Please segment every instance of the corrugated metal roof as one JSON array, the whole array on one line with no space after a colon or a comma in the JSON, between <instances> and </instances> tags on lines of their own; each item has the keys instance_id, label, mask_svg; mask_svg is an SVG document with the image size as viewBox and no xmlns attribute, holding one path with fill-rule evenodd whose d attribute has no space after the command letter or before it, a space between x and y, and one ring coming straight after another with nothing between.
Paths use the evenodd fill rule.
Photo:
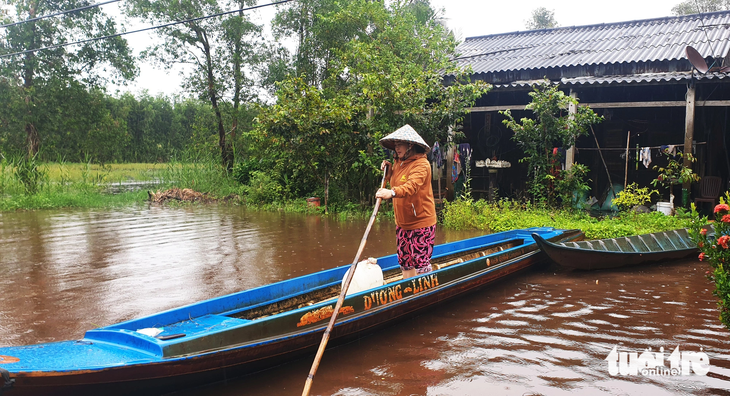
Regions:
<instances>
[{"instance_id":1,"label":"corrugated metal roof","mask_svg":"<svg viewBox=\"0 0 730 396\"><path fill-rule=\"evenodd\" d=\"M664 61L686 59L685 47L690 45L705 57L725 57L730 49L730 11L603 24L507 33L468 38L457 47L458 63L463 66L471 65L474 73L482 73L576 66L634 62Z\"/></svg>"},{"instance_id":2,"label":"corrugated metal roof","mask_svg":"<svg viewBox=\"0 0 730 396\"><path fill-rule=\"evenodd\" d=\"M602 77L591 76L568 78L562 78L560 83L565 84L592 85L624 83L644 83L661 82L682 81L692 79L693 72L671 72L667 73L650 73L630 75L620 76L600 76ZM726 73L708 73L701 76L702 79L719 79L730 78ZM697 80L698 76L696 72L693 77Z\"/></svg>"},{"instance_id":3,"label":"corrugated metal roof","mask_svg":"<svg viewBox=\"0 0 730 396\"><path fill-rule=\"evenodd\" d=\"M666 73L647 73L631 75L597 76L584 76L568 78L561 78L559 83L563 85L606 85L626 83L655 83L659 82L684 81L692 79L693 72L670 72ZM538 80L518 80L505 84L492 84L497 88L521 88L530 87L542 83L544 79ZM723 73L708 73L700 76L694 71L694 79L707 79L709 80L730 78L730 75Z\"/></svg>"}]
</instances>

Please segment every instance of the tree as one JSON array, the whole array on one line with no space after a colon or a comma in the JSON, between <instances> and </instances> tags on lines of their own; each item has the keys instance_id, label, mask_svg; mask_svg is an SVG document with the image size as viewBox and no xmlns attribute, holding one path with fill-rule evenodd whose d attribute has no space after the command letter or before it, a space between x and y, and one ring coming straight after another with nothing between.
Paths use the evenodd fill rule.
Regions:
<instances>
[{"instance_id":1,"label":"tree","mask_svg":"<svg viewBox=\"0 0 730 396\"><path fill-rule=\"evenodd\" d=\"M726 10L730 10L730 0L687 0L678 4L672 8L672 13L677 16L720 11Z\"/></svg>"},{"instance_id":2,"label":"tree","mask_svg":"<svg viewBox=\"0 0 730 396\"><path fill-rule=\"evenodd\" d=\"M340 6L336 0L312 0L292 2L278 11L272 23L273 32L277 38L286 37L296 37L297 45L293 66L295 75L306 80L310 85L318 85L327 78L328 69L331 61L335 55L332 50L341 46L341 44L348 41L351 37L349 31L334 30L332 26L323 21L322 17L337 11Z\"/></svg>"},{"instance_id":3,"label":"tree","mask_svg":"<svg viewBox=\"0 0 730 396\"><path fill-rule=\"evenodd\" d=\"M567 108L571 104L578 105L577 100L561 92L558 86L547 81L533 87L533 91L529 93L533 101L526 107L534 112L534 119L524 117L518 122L512 115L510 109L500 113L507 117L503 122L507 127L514 131L513 139L524 152L525 156L519 161L528 163L528 188L535 201L545 202L552 205L556 204L556 193L554 185L558 173L556 165L559 165L559 157L553 152L555 147L566 148L574 146L576 138L586 134L589 126L602 121L602 117L598 116L589 108L584 106L578 107L575 114L568 114ZM572 185L580 185L580 181L573 181Z\"/></svg>"},{"instance_id":4,"label":"tree","mask_svg":"<svg viewBox=\"0 0 730 396\"><path fill-rule=\"evenodd\" d=\"M37 49L89 38L112 35L118 32L113 18L106 15L97 7L57 17L24 22L6 27L0 47L0 54L26 53L0 58L0 72L8 81L9 86L17 91L22 107L19 116L22 120L28 155L33 157L38 152L41 142L40 134L37 126L39 117L43 111L54 111L53 107L45 109L38 99L47 96L49 90L63 89L75 80L92 87L100 85L108 79L116 82L134 77L138 71L125 38L119 37L89 42L80 45L40 50ZM17 22L88 5L86 0L43 1L39 0L2 0L3 5L14 7L14 15L6 14L2 23Z\"/></svg>"},{"instance_id":5,"label":"tree","mask_svg":"<svg viewBox=\"0 0 730 396\"><path fill-rule=\"evenodd\" d=\"M217 122L218 143L223 164L227 170L232 169L234 160L233 155L232 139L226 139L228 129L233 135L238 126L236 112L241 101L252 99L249 90L253 85L251 77L246 75L246 71L249 66L254 66L260 61L258 49L263 48L261 34L261 26L251 23L246 14L242 12L228 16L212 18L202 18L229 10L239 9L256 3L251 0L220 2L213 0L135 0L127 3L127 10L129 15L142 18L157 24L178 21L189 21L184 23L156 30L164 42L151 47L142 54L146 57L169 68L176 63L183 63L192 65L194 69L184 87L210 101ZM230 128L225 128L221 105L223 98L228 95L234 99L234 113Z\"/></svg>"},{"instance_id":6,"label":"tree","mask_svg":"<svg viewBox=\"0 0 730 396\"><path fill-rule=\"evenodd\" d=\"M382 156L377 140L406 123L411 124L429 142L445 138L448 127L458 122L472 103L488 91L488 85L481 82L471 83L468 78L469 71L458 69L453 61L456 43L453 37L434 17L435 13L422 12L428 1L408 1L390 3L357 0L329 4L334 8L318 15L312 30L326 34L316 40L326 46L313 50L308 54L323 54L324 58L311 58L316 64L326 66L317 71L319 77L314 79L304 75L292 76L281 84L277 104L259 114L260 127L259 136L267 145L270 155L285 154L275 158L281 173L288 175L313 175L323 188L326 199L332 179L339 181L342 189L357 186L371 190L374 183L362 179L372 180ZM448 84L444 84L444 75L451 76ZM336 37L349 39L336 41Z\"/></svg>"},{"instance_id":7,"label":"tree","mask_svg":"<svg viewBox=\"0 0 730 396\"><path fill-rule=\"evenodd\" d=\"M527 30L535 30L553 28L559 27L559 25L555 18L554 10L549 10L544 7L540 7L533 10L531 15L531 19L525 21L525 26Z\"/></svg>"}]
</instances>

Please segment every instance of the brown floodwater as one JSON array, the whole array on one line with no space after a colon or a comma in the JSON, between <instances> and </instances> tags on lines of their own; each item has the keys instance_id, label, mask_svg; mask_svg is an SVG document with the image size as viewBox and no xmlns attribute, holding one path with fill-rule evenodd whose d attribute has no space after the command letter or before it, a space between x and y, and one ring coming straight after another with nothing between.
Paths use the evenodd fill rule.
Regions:
<instances>
[{"instance_id":1,"label":"brown floodwater","mask_svg":"<svg viewBox=\"0 0 730 396\"><path fill-rule=\"evenodd\" d=\"M313 395L569 395L705 395L730 394L730 333L719 321L712 284L706 277L707 264L691 260L627 269L591 272L568 271L549 265L513 276L479 291L445 303L418 316L326 352L314 382ZM147 206L113 211L83 210L0 213L0 347L81 338L85 330L352 262L367 221L340 221L313 216L252 212L239 207L204 207L170 208ZM299 395L313 358L307 357L257 374L206 387L184 391L179 395ZM663 348L667 367L673 350L706 353L710 371L705 375L692 371L675 375L610 375L607 358L615 346L619 352L641 353L649 347L654 354ZM375 223L364 256L381 256L394 251L394 226L387 219ZM475 232L448 232L437 230L437 244L479 235Z\"/></svg>"}]
</instances>

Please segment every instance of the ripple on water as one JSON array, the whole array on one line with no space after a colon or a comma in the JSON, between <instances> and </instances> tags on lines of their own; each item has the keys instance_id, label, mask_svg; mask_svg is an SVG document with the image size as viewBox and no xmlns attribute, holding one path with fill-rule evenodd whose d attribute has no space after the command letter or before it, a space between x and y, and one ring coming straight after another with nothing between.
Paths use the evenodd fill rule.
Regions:
<instances>
[{"instance_id":1,"label":"ripple on water","mask_svg":"<svg viewBox=\"0 0 730 396\"><path fill-rule=\"evenodd\" d=\"M590 308L582 308L577 310L568 312L555 312L550 315L553 316L564 318L572 318L589 315L590 314L594 311Z\"/></svg>"},{"instance_id":2,"label":"ripple on water","mask_svg":"<svg viewBox=\"0 0 730 396\"><path fill-rule=\"evenodd\" d=\"M580 328L589 331L595 331L599 329L599 327L595 326L588 325L587 323L581 322L567 322L563 325L567 326L571 326Z\"/></svg>"},{"instance_id":3,"label":"ripple on water","mask_svg":"<svg viewBox=\"0 0 730 396\"><path fill-rule=\"evenodd\" d=\"M526 321L516 320L500 320L495 323L501 325L502 325L510 327L524 327L529 325L530 323Z\"/></svg>"},{"instance_id":4,"label":"ripple on water","mask_svg":"<svg viewBox=\"0 0 730 396\"><path fill-rule=\"evenodd\" d=\"M596 273L549 269L525 272L495 283L481 292L448 302L404 322L326 353L315 382L316 393L332 395L550 395L694 395L727 394L730 387L730 334L718 320L718 310L702 266L677 263L600 272L600 284L595 284ZM360 240L365 222L330 222L318 217L291 217L275 214L248 216L242 209L241 208L143 209L134 211L4 214L0 230L0 269L13 276L1 278L0 343L14 345L80 337L93 323L101 325L224 294L349 262ZM605 358L615 346L622 351L673 350L679 345L682 351L705 351L711 359L710 375L677 377L610 376ZM302 377L311 362L302 360L220 386L190 391L188 395L290 394L301 390ZM368 245L376 257L392 250L393 225L390 221L382 230L372 230Z\"/></svg>"}]
</instances>

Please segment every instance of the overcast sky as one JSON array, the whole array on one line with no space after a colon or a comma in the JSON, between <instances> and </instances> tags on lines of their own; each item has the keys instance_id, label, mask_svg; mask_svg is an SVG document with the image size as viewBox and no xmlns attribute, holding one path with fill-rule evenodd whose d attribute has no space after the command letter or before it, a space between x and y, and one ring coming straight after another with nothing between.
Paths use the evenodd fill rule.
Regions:
<instances>
[{"instance_id":1,"label":"overcast sky","mask_svg":"<svg viewBox=\"0 0 730 396\"><path fill-rule=\"evenodd\" d=\"M566 0L452 0L431 0L431 4L436 8L444 8L444 15L448 25L460 39L477 36L525 30L525 21L530 17L532 10L543 6L553 11L560 26L575 26L663 17L671 15L671 8L681 0L614 0L610 2L602 2ZM119 90L137 93L146 88L152 96L160 93L168 95L179 93L180 79L177 70L170 71L158 70L142 63L140 75L137 81ZM126 37L137 52L143 50L153 35L146 33L139 33ZM267 7L255 14L257 23L269 24L269 20L275 11L273 7ZM258 4L264 4L269 0L260 0ZM138 27L127 27L131 30Z\"/></svg>"}]
</instances>

